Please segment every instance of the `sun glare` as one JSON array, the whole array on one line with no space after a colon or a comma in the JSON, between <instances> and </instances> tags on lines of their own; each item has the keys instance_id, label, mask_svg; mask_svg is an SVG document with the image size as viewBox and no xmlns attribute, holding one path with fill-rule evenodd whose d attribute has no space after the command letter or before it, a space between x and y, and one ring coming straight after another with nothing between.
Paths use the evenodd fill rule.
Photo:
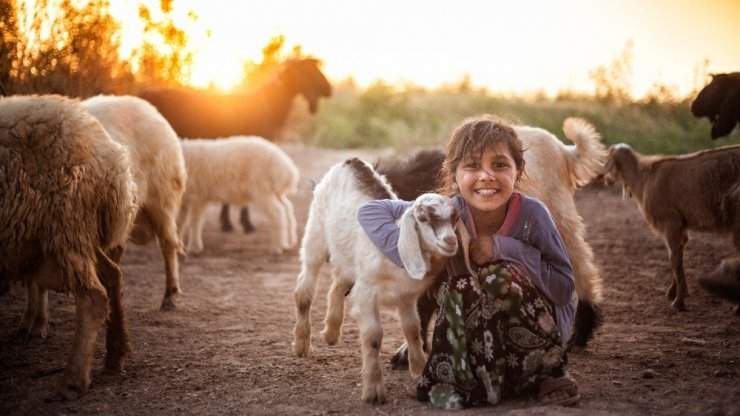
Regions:
<instances>
[{"instance_id":1,"label":"sun glare","mask_svg":"<svg viewBox=\"0 0 740 416\"><path fill-rule=\"evenodd\" d=\"M194 54L189 82L194 87L214 87L226 91L241 82L245 60L260 62L263 48L275 35L285 35L288 48L300 42L305 52L324 60L323 70L329 78L336 81L351 77L362 87L377 80L431 87L455 83L468 76L475 86L483 86L495 92L520 94L543 91L551 94L568 89L589 93L593 86L588 71L612 62L630 41L634 42L633 91L638 97L656 82L662 82L685 94L704 80L694 81L697 65L711 60L710 71L723 72L737 69L738 56L732 47L723 44L717 39L735 40L739 32L735 22L740 15L736 0L710 0L712 6L697 5L692 0L606 0L602 2L582 2L578 0L539 1L531 0L523 2L462 0L454 6L441 2L382 0L371 2L272 0L268 2L236 2L228 0L175 0L170 18L188 34L188 46ZM153 13L159 13L159 0L111 0L111 12L122 21L123 56L142 42L143 25L138 16L138 5L143 2ZM538 13L528 13L533 6ZM671 16L663 20L656 16ZM606 15L610 24L603 23ZM194 21L191 12L198 16Z\"/></svg>"}]
</instances>

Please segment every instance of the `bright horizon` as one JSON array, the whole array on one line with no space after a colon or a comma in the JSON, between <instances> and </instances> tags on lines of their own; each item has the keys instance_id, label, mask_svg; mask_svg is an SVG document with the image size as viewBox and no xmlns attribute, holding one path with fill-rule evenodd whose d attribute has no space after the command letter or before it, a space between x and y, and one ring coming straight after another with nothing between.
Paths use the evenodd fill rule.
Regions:
<instances>
[{"instance_id":1,"label":"bright horizon","mask_svg":"<svg viewBox=\"0 0 740 416\"><path fill-rule=\"evenodd\" d=\"M740 71L740 51L736 43L740 36L740 3L736 0L709 0L701 3L690 0L609 0L597 1L563 0L483 1L461 0L454 5L438 1L388 1L361 2L334 0L308 2L304 1L236 2L225 0L211 0L205 3L195 0L174 0L172 13L179 27L186 30L196 51L191 82L194 86L205 87L211 82L226 90L241 80L243 60L261 61L261 50L274 35L285 35L285 51L299 44L303 52L323 60L323 70L333 83L352 77L362 88L379 79L394 85L408 83L430 88L458 83L468 75L474 87L484 87L495 93L526 94L541 91L552 94L565 90L592 93L595 88L588 72L599 66L609 66L632 42L632 74L633 97L640 98L656 83L668 86L681 97L704 85L702 74ZM123 45L129 48L140 39L141 25L137 20L137 2L112 0L111 13L123 22ZM158 1L145 0L152 11L158 11ZM191 10L200 18L194 23L186 17Z\"/></svg>"}]
</instances>

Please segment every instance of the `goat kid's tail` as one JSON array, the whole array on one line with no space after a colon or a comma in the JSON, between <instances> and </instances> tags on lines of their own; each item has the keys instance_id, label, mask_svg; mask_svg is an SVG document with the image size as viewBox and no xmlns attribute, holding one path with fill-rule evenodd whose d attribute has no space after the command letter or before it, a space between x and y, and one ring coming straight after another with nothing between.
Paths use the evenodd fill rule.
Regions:
<instances>
[{"instance_id":1,"label":"goat kid's tail","mask_svg":"<svg viewBox=\"0 0 740 416\"><path fill-rule=\"evenodd\" d=\"M564 135L576 145L569 150L572 157L570 165L571 177L576 186L582 186L587 184L599 175L604 163L607 154L607 150L601 141L600 135L590 123L583 119L575 117L568 117L563 124Z\"/></svg>"}]
</instances>

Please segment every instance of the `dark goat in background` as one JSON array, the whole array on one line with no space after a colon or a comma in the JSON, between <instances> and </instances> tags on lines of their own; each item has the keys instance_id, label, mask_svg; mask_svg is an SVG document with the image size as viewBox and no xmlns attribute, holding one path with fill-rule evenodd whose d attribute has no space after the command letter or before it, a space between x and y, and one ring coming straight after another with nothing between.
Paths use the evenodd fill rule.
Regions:
<instances>
[{"instance_id":1,"label":"dark goat in background","mask_svg":"<svg viewBox=\"0 0 740 416\"><path fill-rule=\"evenodd\" d=\"M740 121L740 72L734 72L732 73L712 75L712 81L701 90L691 105L691 112L696 117L707 117L712 123L711 136L713 140L730 134L735 127Z\"/></svg>"},{"instance_id":2,"label":"dark goat in background","mask_svg":"<svg viewBox=\"0 0 740 416\"><path fill-rule=\"evenodd\" d=\"M279 138L286 121L294 99L297 95L301 95L307 100L311 114L317 111L320 98L331 96L331 85L319 68L320 61L314 59L291 59L281 64L272 78L254 90L246 93L222 95L183 89L152 89L141 92L140 97L152 103L169 122L180 138L223 138L236 135L257 135L273 141ZM233 229L229 217L229 205L224 205L221 214L222 230L229 231ZM246 233L254 230L249 220L248 211L245 207L241 214L241 222Z\"/></svg>"}]
</instances>

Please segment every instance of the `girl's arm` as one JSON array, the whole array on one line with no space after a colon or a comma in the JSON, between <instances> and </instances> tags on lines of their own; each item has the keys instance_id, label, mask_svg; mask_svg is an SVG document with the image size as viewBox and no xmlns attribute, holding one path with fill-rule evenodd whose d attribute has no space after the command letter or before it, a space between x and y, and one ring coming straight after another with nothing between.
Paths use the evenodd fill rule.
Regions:
<instances>
[{"instance_id":1,"label":"girl's arm","mask_svg":"<svg viewBox=\"0 0 740 416\"><path fill-rule=\"evenodd\" d=\"M361 226L371 240L378 248L383 253L394 263L400 267L404 267L402 263L398 252L399 228L396 222L413 203L401 200L392 200L384 199L369 201L360 206L357 212L357 218Z\"/></svg>"},{"instance_id":2,"label":"girl's arm","mask_svg":"<svg viewBox=\"0 0 740 416\"><path fill-rule=\"evenodd\" d=\"M564 305L571 302L575 289L575 285L572 267L560 235L547 209L542 205L536 205L536 207L526 220L528 229L525 233L526 242L510 236L494 235L493 240L493 246L494 259L500 259L514 262L523 268L532 279L534 284L556 305Z\"/></svg>"}]
</instances>

